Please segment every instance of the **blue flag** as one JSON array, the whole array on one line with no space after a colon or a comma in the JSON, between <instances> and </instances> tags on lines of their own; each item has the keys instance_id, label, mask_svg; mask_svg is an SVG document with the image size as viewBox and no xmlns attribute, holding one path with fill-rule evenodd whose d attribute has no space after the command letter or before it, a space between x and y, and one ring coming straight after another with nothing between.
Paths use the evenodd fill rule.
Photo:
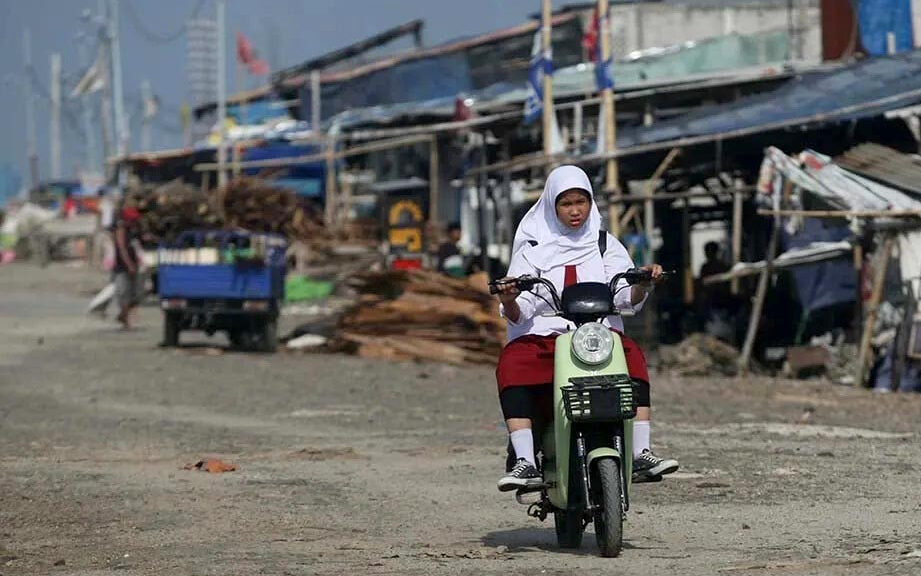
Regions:
<instances>
[{"instance_id":1,"label":"blue flag","mask_svg":"<svg viewBox=\"0 0 921 576\"><path fill-rule=\"evenodd\" d=\"M553 71L552 58L552 49L542 50L543 21L541 20L534 38L528 76L528 94L525 102L524 117L524 123L529 124L541 116L543 109L543 82L545 75L552 75Z\"/></svg>"},{"instance_id":2,"label":"blue flag","mask_svg":"<svg viewBox=\"0 0 921 576\"><path fill-rule=\"evenodd\" d=\"M609 88L613 89L614 83L611 56L606 60L602 61L602 41L601 34L609 33L609 27L607 23L608 16L599 19L598 28L598 38L596 42L595 74L597 87L600 92Z\"/></svg>"}]
</instances>

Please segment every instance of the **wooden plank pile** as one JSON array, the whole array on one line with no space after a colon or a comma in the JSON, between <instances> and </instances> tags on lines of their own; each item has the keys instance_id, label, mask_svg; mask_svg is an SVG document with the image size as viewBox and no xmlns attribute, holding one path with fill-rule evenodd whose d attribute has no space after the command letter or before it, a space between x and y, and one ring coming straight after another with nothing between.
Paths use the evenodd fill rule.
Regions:
<instances>
[{"instance_id":1,"label":"wooden plank pile","mask_svg":"<svg viewBox=\"0 0 921 576\"><path fill-rule=\"evenodd\" d=\"M300 199L292 190L273 186L270 182L254 178L238 178L210 195L177 180L154 188L139 187L129 193L129 200L141 213L140 226L144 237L150 242L171 241L182 231L193 229L239 229L280 234L291 240L325 244L330 238L325 229L320 211Z\"/></svg>"},{"instance_id":2,"label":"wooden plank pile","mask_svg":"<svg viewBox=\"0 0 921 576\"><path fill-rule=\"evenodd\" d=\"M149 190L136 189L130 192L128 201L138 208L140 215L139 224L142 238L150 242L170 241L184 230L221 228L222 220L211 199L197 188L176 180Z\"/></svg>"},{"instance_id":3,"label":"wooden plank pile","mask_svg":"<svg viewBox=\"0 0 921 576\"><path fill-rule=\"evenodd\" d=\"M332 348L366 357L396 360L425 360L457 364L470 363L495 363L504 342L505 324L499 315L497 300L488 294L485 274L475 275L466 280L453 279L431 271L385 271L360 273L347 282L361 295L355 306L342 317Z\"/></svg>"}]
</instances>

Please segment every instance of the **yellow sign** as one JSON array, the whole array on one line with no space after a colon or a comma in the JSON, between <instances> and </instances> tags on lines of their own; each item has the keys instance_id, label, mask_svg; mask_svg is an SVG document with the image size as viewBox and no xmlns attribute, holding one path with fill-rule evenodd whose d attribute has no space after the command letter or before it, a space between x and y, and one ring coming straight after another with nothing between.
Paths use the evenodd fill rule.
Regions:
<instances>
[{"instance_id":1,"label":"yellow sign","mask_svg":"<svg viewBox=\"0 0 921 576\"><path fill-rule=\"evenodd\" d=\"M411 200L402 200L393 204L390 208L388 221L391 226L411 226L422 223L424 219L422 209L418 202Z\"/></svg>"},{"instance_id":2,"label":"yellow sign","mask_svg":"<svg viewBox=\"0 0 921 576\"><path fill-rule=\"evenodd\" d=\"M419 201L412 199L405 199L395 202L390 208L388 214L388 222L390 229L388 233L388 239L392 249L397 248L409 252L423 252L423 231L424 215L422 207Z\"/></svg>"}]
</instances>

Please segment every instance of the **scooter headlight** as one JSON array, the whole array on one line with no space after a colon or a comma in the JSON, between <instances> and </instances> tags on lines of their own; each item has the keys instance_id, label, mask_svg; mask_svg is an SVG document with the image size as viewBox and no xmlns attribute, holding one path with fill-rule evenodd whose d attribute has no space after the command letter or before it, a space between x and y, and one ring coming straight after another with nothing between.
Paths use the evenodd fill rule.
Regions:
<instances>
[{"instance_id":1,"label":"scooter headlight","mask_svg":"<svg viewBox=\"0 0 921 576\"><path fill-rule=\"evenodd\" d=\"M600 364L609 359L613 350L614 339L609 329L600 323L592 322L583 325L576 330L572 339L572 349L576 357L585 364L594 365Z\"/></svg>"}]
</instances>

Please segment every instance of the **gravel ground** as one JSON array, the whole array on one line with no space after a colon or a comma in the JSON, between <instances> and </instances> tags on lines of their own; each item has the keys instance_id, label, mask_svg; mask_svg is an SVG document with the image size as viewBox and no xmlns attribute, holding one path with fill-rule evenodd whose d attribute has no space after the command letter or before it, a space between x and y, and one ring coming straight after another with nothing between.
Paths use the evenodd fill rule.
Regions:
<instances>
[{"instance_id":1,"label":"gravel ground","mask_svg":"<svg viewBox=\"0 0 921 576\"><path fill-rule=\"evenodd\" d=\"M879 395L819 381L654 377L653 443L659 452L680 459L683 469L662 483L635 487L622 558L601 559L590 533L580 551L557 550L552 525L528 518L513 498L494 489L504 461L504 441L491 366L465 367L371 361L343 356L290 353L269 356L226 351L222 339L188 334L179 350L159 349L160 319L155 307L142 309L140 329L125 333L82 311L92 292L105 282L100 273L57 265L42 269L18 264L0 268L0 574L164 574L191 575L312 574L572 574L576 572L619 574L755 575L920 574L921 570L921 396ZM234 463L235 472L212 475L182 468L208 456Z\"/></svg>"}]
</instances>

